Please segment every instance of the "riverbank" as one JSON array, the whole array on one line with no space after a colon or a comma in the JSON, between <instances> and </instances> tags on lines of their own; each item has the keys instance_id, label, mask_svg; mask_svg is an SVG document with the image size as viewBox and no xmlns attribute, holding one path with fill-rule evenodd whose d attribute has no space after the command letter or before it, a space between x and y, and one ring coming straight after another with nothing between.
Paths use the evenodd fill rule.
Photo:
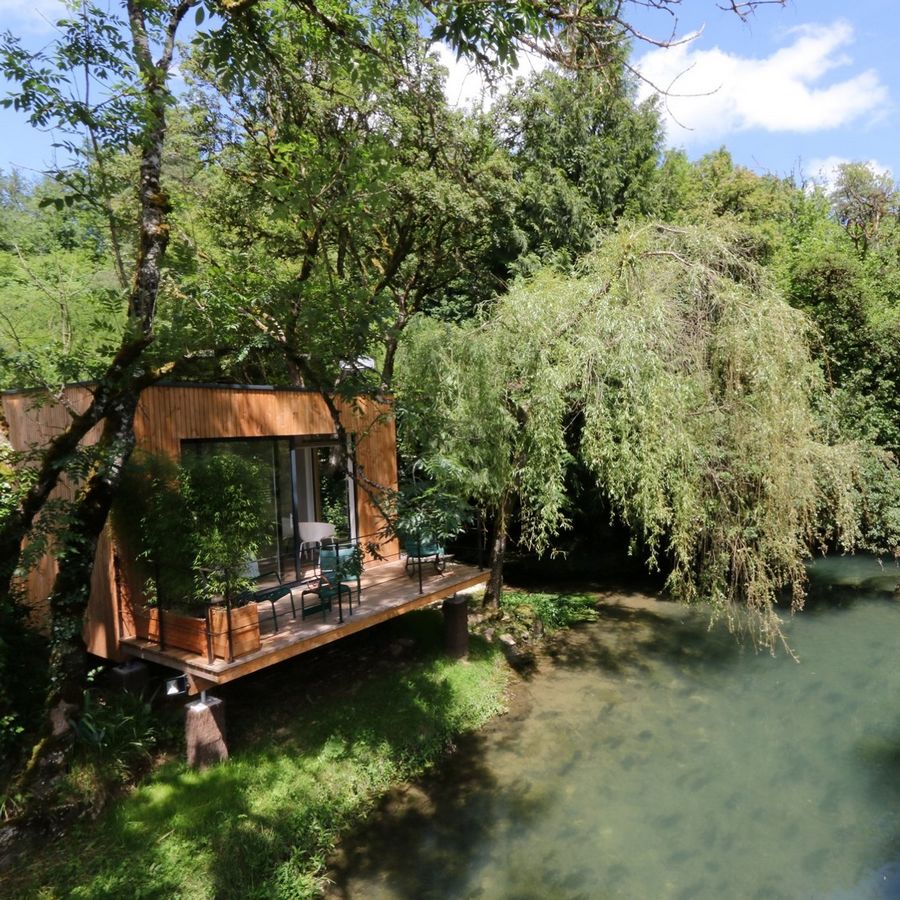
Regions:
<instances>
[{"instance_id":1,"label":"riverbank","mask_svg":"<svg viewBox=\"0 0 900 900\"><path fill-rule=\"evenodd\" d=\"M200 773L179 762L169 761L93 821L82 821L66 835L50 837L0 877L0 895L23 897L180 897L184 898L309 897L321 892L324 862L339 835L361 820L391 787L414 778L440 762L459 735L476 730L504 709L508 671L499 648L473 636L468 662L455 663L442 658L440 613L426 610L395 621L378 637L319 659L281 666L277 673L236 683L227 696L232 759Z\"/></svg>"}]
</instances>

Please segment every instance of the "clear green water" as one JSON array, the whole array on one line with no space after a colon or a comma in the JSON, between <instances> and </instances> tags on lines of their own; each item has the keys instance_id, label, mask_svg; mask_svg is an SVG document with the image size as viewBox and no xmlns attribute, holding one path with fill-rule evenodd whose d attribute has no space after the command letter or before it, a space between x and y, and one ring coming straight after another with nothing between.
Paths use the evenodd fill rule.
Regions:
<instances>
[{"instance_id":1,"label":"clear green water","mask_svg":"<svg viewBox=\"0 0 900 900\"><path fill-rule=\"evenodd\" d=\"M738 646L723 628L708 629L704 616L670 605L649 603L645 609L608 607L599 623L575 631L554 644L522 689L511 714L467 741L433 778L392 799L360 832L350 837L334 873L334 897L393 898L899 898L900 882L900 600L881 593L898 582L897 568L881 569L872 559L838 559L819 562L814 571L820 598L785 628L800 662Z\"/></svg>"}]
</instances>

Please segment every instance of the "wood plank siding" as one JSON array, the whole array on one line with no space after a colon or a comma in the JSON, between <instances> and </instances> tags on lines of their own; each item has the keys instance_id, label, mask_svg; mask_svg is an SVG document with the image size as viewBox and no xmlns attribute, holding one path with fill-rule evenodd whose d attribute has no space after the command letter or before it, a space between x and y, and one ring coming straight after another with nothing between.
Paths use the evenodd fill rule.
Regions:
<instances>
[{"instance_id":1,"label":"wood plank siding","mask_svg":"<svg viewBox=\"0 0 900 900\"><path fill-rule=\"evenodd\" d=\"M179 459L182 441L247 438L332 437L333 424L322 396L314 391L250 386L160 384L144 390L135 419L136 448ZM108 526L98 547L84 637L92 654L111 659L123 659L120 640L134 634L129 600L141 593L127 560L117 560ZM354 436L356 464L368 481L393 488L397 483L396 438L393 418L388 407L368 397L342 407L342 425ZM80 412L91 402L88 387L73 386L66 389L64 402L48 402L37 392L7 392L2 395L3 412L8 423L10 440L17 451L45 445L69 423L67 407ZM57 571L54 558L46 556L28 577L27 591L36 624L47 624L47 600ZM374 534L383 527L383 521L364 486L356 486L357 532L362 536ZM75 490L66 480L57 489L54 496L71 498ZM382 549L386 556L397 554L397 541L390 541ZM100 433L99 425L87 436L85 444L96 443Z\"/></svg>"}]
</instances>

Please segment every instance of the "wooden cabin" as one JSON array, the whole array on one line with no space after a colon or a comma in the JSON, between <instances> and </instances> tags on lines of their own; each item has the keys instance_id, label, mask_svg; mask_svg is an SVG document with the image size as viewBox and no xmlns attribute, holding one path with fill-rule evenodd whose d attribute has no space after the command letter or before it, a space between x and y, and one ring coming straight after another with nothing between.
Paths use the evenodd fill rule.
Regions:
<instances>
[{"instance_id":1,"label":"wooden cabin","mask_svg":"<svg viewBox=\"0 0 900 900\"><path fill-rule=\"evenodd\" d=\"M342 424L352 440L351 460L364 479L343 470L332 418L320 393L303 389L239 385L161 384L144 390L135 419L136 450L180 459L187 455L226 451L255 458L270 480L271 538L251 566L274 584L293 586L275 602L250 605L252 620L234 627L229 611L227 651L220 628L210 619L190 627L142 604L143 590L132 561L108 524L98 547L83 637L91 653L111 661L140 656L187 673L196 691L256 670L391 617L450 596L462 588L484 582L488 574L452 563L444 570L418 568L418 578L412 577L395 539L378 539L384 522L366 484L397 487L396 429L388 407L364 397L342 407ZM310 620L295 614L309 574L301 558L300 523L322 521L326 515L339 522L338 537L364 547L376 540L378 552L367 551L361 593L353 613L332 611ZM1 397L11 442L18 451L45 444L68 424L66 405L80 411L91 399L88 386L67 387L64 403L48 403L33 391L6 391ZM49 555L28 575L27 592L36 623L47 623L47 598L56 573L55 560ZM66 482L57 489L58 496L72 497L72 486ZM99 425L85 440L98 440Z\"/></svg>"}]
</instances>

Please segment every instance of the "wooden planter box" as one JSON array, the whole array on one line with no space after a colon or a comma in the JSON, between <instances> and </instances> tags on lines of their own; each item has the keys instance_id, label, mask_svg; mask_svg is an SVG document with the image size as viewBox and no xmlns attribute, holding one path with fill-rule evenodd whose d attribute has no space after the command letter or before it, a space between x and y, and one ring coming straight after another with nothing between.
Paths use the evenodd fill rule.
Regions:
<instances>
[{"instance_id":1,"label":"wooden planter box","mask_svg":"<svg viewBox=\"0 0 900 900\"><path fill-rule=\"evenodd\" d=\"M207 621L202 618L163 610L163 636L165 648L176 648L200 655L207 656ZM254 603L250 605L232 610L232 636L233 652L235 657L258 650L260 646L258 608ZM228 658L227 614L224 608L213 607L208 610L209 624L214 656L223 659ZM135 611L134 620L136 637L159 643L159 609L152 608Z\"/></svg>"},{"instance_id":2,"label":"wooden planter box","mask_svg":"<svg viewBox=\"0 0 900 900\"><path fill-rule=\"evenodd\" d=\"M205 656L207 652L206 626L205 619L164 610L163 614L163 632L164 648L175 648ZM160 638L159 617L160 611L154 608L138 611L135 615L135 628L137 636L158 643Z\"/></svg>"},{"instance_id":3,"label":"wooden planter box","mask_svg":"<svg viewBox=\"0 0 900 900\"><path fill-rule=\"evenodd\" d=\"M254 602L245 606L231 609L232 647L234 658L260 649L260 635L258 607ZM227 611L221 607L209 608L210 628L213 638L213 651L217 658L228 659Z\"/></svg>"}]
</instances>

